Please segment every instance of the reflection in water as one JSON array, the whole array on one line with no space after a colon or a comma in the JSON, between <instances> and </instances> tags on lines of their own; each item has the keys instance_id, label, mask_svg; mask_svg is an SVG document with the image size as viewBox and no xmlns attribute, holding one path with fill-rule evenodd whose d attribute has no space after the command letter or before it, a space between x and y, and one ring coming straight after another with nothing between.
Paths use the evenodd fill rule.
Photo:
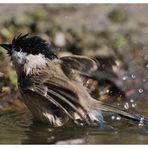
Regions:
<instances>
[{"instance_id":1,"label":"reflection in water","mask_svg":"<svg viewBox=\"0 0 148 148\"><path fill-rule=\"evenodd\" d=\"M27 114L29 113L15 112L3 112L5 113L0 113L0 143L3 144L21 144L21 140L25 135L25 130L26 132L28 128L31 123L31 115Z\"/></svg>"},{"instance_id":2,"label":"reflection in water","mask_svg":"<svg viewBox=\"0 0 148 148\"><path fill-rule=\"evenodd\" d=\"M23 139L22 143L29 143L27 144L31 143L44 144L42 143L47 144L47 143L52 144L59 142L57 141L62 141L74 139L79 139L83 138L83 137L85 134L85 130L80 128L81 129L76 128L66 127L62 127L52 128L45 125L38 124L34 123L30 128L31 129L27 132L27 138L25 139Z\"/></svg>"},{"instance_id":3,"label":"reflection in water","mask_svg":"<svg viewBox=\"0 0 148 148\"><path fill-rule=\"evenodd\" d=\"M118 144L122 143L127 144L137 144L135 143L147 144L148 142L148 127L144 126L145 127L138 127L137 123L134 123L128 120L126 120L122 119L118 121L113 120L107 121L113 126L117 128L103 128L101 129L97 127L80 127L76 126L72 127L60 127L54 128L44 124L32 122L32 117L30 113L28 112L3 112L5 113L0 113L0 143L3 144Z\"/></svg>"}]
</instances>

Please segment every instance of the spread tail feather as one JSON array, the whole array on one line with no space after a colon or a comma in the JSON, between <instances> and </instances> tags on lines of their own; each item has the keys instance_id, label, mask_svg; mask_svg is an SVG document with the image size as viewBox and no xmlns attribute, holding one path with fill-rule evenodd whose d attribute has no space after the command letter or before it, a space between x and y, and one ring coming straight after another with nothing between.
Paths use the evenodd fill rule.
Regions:
<instances>
[{"instance_id":1,"label":"spread tail feather","mask_svg":"<svg viewBox=\"0 0 148 148\"><path fill-rule=\"evenodd\" d=\"M114 113L118 114L127 118L132 119L137 121L141 121L148 122L148 118L145 117L137 113L127 111L121 108L116 107L109 104L104 103L96 100L94 100L93 102L92 100L91 108L97 109L101 109L100 110Z\"/></svg>"}]
</instances>

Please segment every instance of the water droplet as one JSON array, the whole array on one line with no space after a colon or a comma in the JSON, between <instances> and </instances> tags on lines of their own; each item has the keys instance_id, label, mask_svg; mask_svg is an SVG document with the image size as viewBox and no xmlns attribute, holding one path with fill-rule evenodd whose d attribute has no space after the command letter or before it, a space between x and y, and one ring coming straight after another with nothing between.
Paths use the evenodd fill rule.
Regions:
<instances>
[{"instance_id":1,"label":"water droplet","mask_svg":"<svg viewBox=\"0 0 148 148\"><path fill-rule=\"evenodd\" d=\"M144 126L144 120L143 122L144 118L145 117L141 117L141 118L138 125L138 126L142 127L140 126Z\"/></svg>"},{"instance_id":2,"label":"water droplet","mask_svg":"<svg viewBox=\"0 0 148 148\"><path fill-rule=\"evenodd\" d=\"M132 99L130 99L130 102L133 103L135 101Z\"/></svg>"},{"instance_id":3,"label":"water droplet","mask_svg":"<svg viewBox=\"0 0 148 148\"><path fill-rule=\"evenodd\" d=\"M123 80L127 80L128 76L123 76L122 78Z\"/></svg>"},{"instance_id":4,"label":"water droplet","mask_svg":"<svg viewBox=\"0 0 148 148\"><path fill-rule=\"evenodd\" d=\"M47 131L52 132L52 129L50 128L47 129L49 130Z\"/></svg>"},{"instance_id":5,"label":"water droplet","mask_svg":"<svg viewBox=\"0 0 148 148\"><path fill-rule=\"evenodd\" d=\"M138 105L136 103L132 103L132 107L134 108Z\"/></svg>"},{"instance_id":6,"label":"water droplet","mask_svg":"<svg viewBox=\"0 0 148 148\"><path fill-rule=\"evenodd\" d=\"M111 119L114 120L115 120L115 116L111 116Z\"/></svg>"},{"instance_id":7,"label":"water droplet","mask_svg":"<svg viewBox=\"0 0 148 148\"><path fill-rule=\"evenodd\" d=\"M109 93L110 91L111 90L106 90L106 93Z\"/></svg>"},{"instance_id":8,"label":"water droplet","mask_svg":"<svg viewBox=\"0 0 148 148\"><path fill-rule=\"evenodd\" d=\"M126 102L124 105L125 110L126 109L129 109L129 104Z\"/></svg>"},{"instance_id":9,"label":"water droplet","mask_svg":"<svg viewBox=\"0 0 148 148\"><path fill-rule=\"evenodd\" d=\"M137 76L133 74L131 75L132 79L135 79L136 77Z\"/></svg>"},{"instance_id":10,"label":"water droplet","mask_svg":"<svg viewBox=\"0 0 148 148\"><path fill-rule=\"evenodd\" d=\"M117 116L116 119L117 120L121 120L121 117Z\"/></svg>"},{"instance_id":11,"label":"water droplet","mask_svg":"<svg viewBox=\"0 0 148 148\"><path fill-rule=\"evenodd\" d=\"M143 93L143 89L141 87L138 91L139 93Z\"/></svg>"}]
</instances>

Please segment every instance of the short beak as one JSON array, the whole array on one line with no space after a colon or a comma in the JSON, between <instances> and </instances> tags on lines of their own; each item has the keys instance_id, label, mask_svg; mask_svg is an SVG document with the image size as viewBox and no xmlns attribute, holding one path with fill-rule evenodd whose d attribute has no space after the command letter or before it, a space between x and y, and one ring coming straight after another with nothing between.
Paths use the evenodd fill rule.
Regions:
<instances>
[{"instance_id":1,"label":"short beak","mask_svg":"<svg viewBox=\"0 0 148 148\"><path fill-rule=\"evenodd\" d=\"M11 53L12 45L10 44L0 44L0 46L7 50L9 54Z\"/></svg>"}]
</instances>

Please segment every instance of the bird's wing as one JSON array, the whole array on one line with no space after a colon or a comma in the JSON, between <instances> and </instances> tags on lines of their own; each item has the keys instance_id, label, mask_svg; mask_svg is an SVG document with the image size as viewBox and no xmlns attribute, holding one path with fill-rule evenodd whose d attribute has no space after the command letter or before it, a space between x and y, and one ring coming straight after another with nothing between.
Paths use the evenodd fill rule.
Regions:
<instances>
[{"instance_id":1,"label":"bird's wing","mask_svg":"<svg viewBox=\"0 0 148 148\"><path fill-rule=\"evenodd\" d=\"M117 74L113 71L113 66L114 66L116 65L115 60L113 57L96 57L96 61L98 68L97 70L92 72L91 75L92 78L99 80L108 80L113 82L118 79L118 78Z\"/></svg>"},{"instance_id":2,"label":"bird's wing","mask_svg":"<svg viewBox=\"0 0 148 148\"><path fill-rule=\"evenodd\" d=\"M72 55L74 56L69 56L61 57L60 60L62 61L62 65L63 67L61 68L67 68L76 70L84 73L88 73L97 69L97 66L95 61L91 59L84 56L78 56Z\"/></svg>"},{"instance_id":3,"label":"bird's wing","mask_svg":"<svg viewBox=\"0 0 148 148\"><path fill-rule=\"evenodd\" d=\"M85 76L91 73L96 70L97 70L97 65L95 61L91 59L84 56L78 56L72 55L74 56L68 56L62 57L60 58L61 62L61 67L66 76L68 76L68 78L76 81L82 81L80 82L84 84L87 82L88 78Z\"/></svg>"},{"instance_id":4,"label":"bird's wing","mask_svg":"<svg viewBox=\"0 0 148 148\"><path fill-rule=\"evenodd\" d=\"M76 90L74 85L69 81L67 81L67 79L61 76L62 77L55 76L51 78L53 79L43 79L47 76L44 77L43 74L41 78L40 76L40 82L36 82L36 84L32 86L29 86L27 89L34 92L39 95L40 95L51 103L55 106L61 110L71 118L74 120L75 118L74 114L76 113L80 118L81 119L87 122L88 122L86 118L84 116L86 113L87 112L85 107L82 105L81 105L79 96L77 94L77 90ZM33 77L32 78L33 80Z\"/></svg>"},{"instance_id":5,"label":"bird's wing","mask_svg":"<svg viewBox=\"0 0 148 148\"><path fill-rule=\"evenodd\" d=\"M105 80L104 79L112 81L118 78L116 74L113 71L111 65L113 65L116 63L113 63L113 58L112 60L105 58L106 59L101 58L97 58L96 61L95 61L90 58L83 56L76 56L72 55L74 56L69 56L61 57L60 59L62 62L62 68L66 75L71 76L71 72L74 73L80 74L80 76L84 76L90 78L99 80L101 79Z\"/></svg>"}]
</instances>

